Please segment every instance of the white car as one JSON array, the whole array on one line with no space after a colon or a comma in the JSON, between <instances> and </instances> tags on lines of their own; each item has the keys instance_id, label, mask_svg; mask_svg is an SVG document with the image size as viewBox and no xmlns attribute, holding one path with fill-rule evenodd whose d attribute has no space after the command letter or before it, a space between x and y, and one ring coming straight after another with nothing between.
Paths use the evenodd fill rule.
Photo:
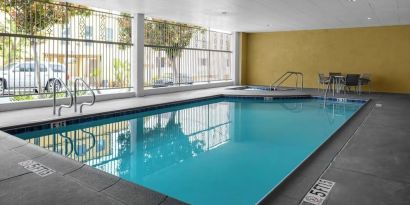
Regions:
<instances>
[{"instance_id":1,"label":"white car","mask_svg":"<svg viewBox=\"0 0 410 205\"><path fill-rule=\"evenodd\" d=\"M27 61L23 62L18 62L9 64L4 67L4 69L0 69L0 90L4 90L6 89L16 91L19 89L24 89L31 88L36 89L38 85L37 84L37 76L35 70L35 65L34 61ZM66 67L62 64L57 63L39 62L40 73L40 77L42 86L44 90L48 91L52 91L52 83L55 79L59 78L64 81L68 80L69 76L66 72ZM57 89L60 89L62 85L56 84L60 87Z\"/></svg>"},{"instance_id":2,"label":"white car","mask_svg":"<svg viewBox=\"0 0 410 205\"><path fill-rule=\"evenodd\" d=\"M166 73L162 75L162 77L156 80L155 81L153 87L155 88L160 87L164 87L176 85L181 84L190 85L194 83L192 78L189 76L185 74L179 74L178 78L175 79L173 74L171 73ZM178 81L176 82L173 81Z\"/></svg>"}]
</instances>

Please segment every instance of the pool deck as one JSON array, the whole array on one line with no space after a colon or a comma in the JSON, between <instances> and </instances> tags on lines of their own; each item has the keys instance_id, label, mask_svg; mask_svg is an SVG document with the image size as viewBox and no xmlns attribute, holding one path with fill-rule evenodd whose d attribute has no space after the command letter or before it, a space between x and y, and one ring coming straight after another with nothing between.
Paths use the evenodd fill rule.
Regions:
<instances>
[{"instance_id":1,"label":"pool deck","mask_svg":"<svg viewBox=\"0 0 410 205\"><path fill-rule=\"evenodd\" d=\"M301 204L304 196L319 177L336 182L330 194L323 204L327 205L350 204L408 204L410 200L410 118L410 95L380 94L369 95L346 95L350 98L371 98L372 100L313 155L306 161L260 204ZM0 132L0 204L140 204L183 204L185 203L159 193L125 181L88 166L30 144L13 136ZM226 90L226 87L149 96L141 98L130 98L98 102L92 107L85 107L83 115L72 113L72 110L63 110L63 117L53 117L51 108L39 108L4 112L0 112L0 130L20 125L41 123L59 119L75 118L80 116L162 104L220 95L270 96L274 93L267 91L258 91ZM16 163L32 158L57 172L46 177L41 177L25 169ZM275 96L321 95L314 90L306 90L302 93L294 91L286 91L274 92ZM376 103L380 103L383 107L375 107Z\"/></svg>"}]
</instances>

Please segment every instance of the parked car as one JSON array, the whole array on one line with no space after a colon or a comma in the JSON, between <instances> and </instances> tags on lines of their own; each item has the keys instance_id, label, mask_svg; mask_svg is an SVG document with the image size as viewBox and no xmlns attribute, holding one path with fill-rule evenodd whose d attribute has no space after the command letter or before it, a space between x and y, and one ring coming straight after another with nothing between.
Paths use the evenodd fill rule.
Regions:
<instances>
[{"instance_id":1,"label":"parked car","mask_svg":"<svg viewBox=\"0 0 410 205\"><path fill-rule=\"evenodd\" d=\"M0 90L6 89L10 89L31 88L36 89L38 85L37 84L37 76L35 70L35 61L26 61L24 62L10 63L3 68L5 69L0 69ZM40 77L43 89L47 91L53 90L52 89L54 79L60 78L65 81L69 79L69 76L66 72L66 67L62 64L57 63L39 62L40 73ZM56 85L60 86L56 89L61 89L61 85L59 83Z\"/></svg>"},{"instance_id":2,"label":"parked car","mask_svg":"<svg viewBox=\"0 0 410 205\"><path fill-rule=\"evenodd\" d=\"M179 74L179 77L175 78L173 73L164 73L166 74L162 74L161 78L158 79L154 81L154 83L153 87L165 87L174 85L179 84L183 84L188 85L193 84L193 81L191 77L185 74ZM175 81L177 82L174 82Z\"/></svg>"}]
</instances>

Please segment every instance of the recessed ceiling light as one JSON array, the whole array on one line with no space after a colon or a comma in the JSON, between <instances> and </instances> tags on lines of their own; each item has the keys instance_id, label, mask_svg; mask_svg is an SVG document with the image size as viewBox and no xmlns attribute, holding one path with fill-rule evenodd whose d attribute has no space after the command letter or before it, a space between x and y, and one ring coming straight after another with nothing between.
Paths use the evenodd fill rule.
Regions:
<instances>
[{"instance_id":1,"label":"recessed ceiling light","mask_svg":"<svg viewBox=\"0 0 410 205\"><path fill-rule=\"evenodd\" d=\"M358 0L346 0L349 2L356 2Z\"/></svg>"},{"instance_id":2,"label":"recessed ceiling light","mask_svg":"<svg viewBox=\"0 0 410 205\"><path fill-rule=\"evenodd\" d=\"M367 17L368 20L372 20L372 18L371 17Z\"/></svg>"}]
</instances>

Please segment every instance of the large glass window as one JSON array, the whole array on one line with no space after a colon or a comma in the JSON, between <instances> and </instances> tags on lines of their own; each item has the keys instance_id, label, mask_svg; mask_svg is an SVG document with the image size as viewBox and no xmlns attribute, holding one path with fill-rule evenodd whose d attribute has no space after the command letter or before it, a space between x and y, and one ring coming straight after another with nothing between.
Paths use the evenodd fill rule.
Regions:
<instances>
[{"instance_id":1,"label":"large glass window","mask_svg":"<svg viewBox=\"0 0 410 205\"><path fill-rule=\"evenodd\" d=\"M128 91L131 87L131 23L132 17L129 15L62 2L34 1L4 1L0 6L0 14L2 18L0 22L0 102L22 100L27 100L39 98L50 98L52 91L49 86L53 79L60 78L71 88L75 78L82 78L95 90L102 94L115 92ZM17 66L22 70L18 72L13 72L8 68ZM84 86L84 91L78 94L86 94Z\"/></svg>"},{"instance_id":2,"label":"large glass window","mask_svg":"<svg viewBox=\"0 0 410 205\"><path fill-rule=\"evenodd\" d=\"M214 31L202 27L160 20L145 19L145 41L144 45L145 49L144 64L144 86L157 88L162 87L188 85L231 80L231 63L226 63L231 61L231 34Z\"/></svg>"}]
</instances>

